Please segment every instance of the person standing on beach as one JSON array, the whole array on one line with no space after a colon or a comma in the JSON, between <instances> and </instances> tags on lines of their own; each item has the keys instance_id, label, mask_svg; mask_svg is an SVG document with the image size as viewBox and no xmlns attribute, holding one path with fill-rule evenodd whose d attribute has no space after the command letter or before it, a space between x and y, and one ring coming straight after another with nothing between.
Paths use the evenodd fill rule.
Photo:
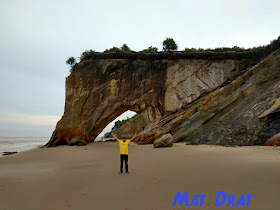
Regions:
<instances>
[{"instance_id":1,"label":"person standing on beach","mask_svg":"<svg viewBox=\"0 0 280 210\"><path fill-rule=\"evenodd\" d=\"M133 141L136 136L136 133L132 139L127 140L125 136L124 136L122 140L121 140L117 138L116 137L113 133L113 131L111 134L116 141L118 141L120 149L120 173L124 172L123 171L123 161L125 161L125 169L127 174L128 172L128 146L131 141Z\"/></svg>"}]
</instances>

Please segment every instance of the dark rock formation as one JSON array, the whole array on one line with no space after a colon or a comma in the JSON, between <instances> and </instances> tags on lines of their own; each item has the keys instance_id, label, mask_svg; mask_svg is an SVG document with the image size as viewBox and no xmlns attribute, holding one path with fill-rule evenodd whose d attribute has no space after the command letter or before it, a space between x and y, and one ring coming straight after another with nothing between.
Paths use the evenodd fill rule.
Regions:
<instances>
[{"instance_id":1,"label":"dark rock formation","mask_svg":"<svg viewBox=\"0 0 280 210\"><path fill-rule=\"evenodd\" d=\"M258 117L260 121L262 121L264 124L260 130L250 139L249 143L250 145L255 144L263 144L267 146L273 146L275 145L280 146L280 139L278 134L280 130L280 98L277 99L270 102L270 104L273 104L269 109L265 110L263 114L262 114ZM279 90L279 88L275 90ZM279 74L278 77L279 79Z\"/></svg>"},{"instance_id":2,"label":"dark rock formation","mask_svg":"<svg viewBox=\"0 0 280 210\"><path fill-rule=\"evenodd\" d=\"M154 141L153 146L154 144L154 148L165 147L172 147L173 145L173 138L171 134L169 133L162 136L162 137Z\"/></svg>"},{"instance_id":3,"label":"dark rock formation","mask_svg":"<svg viewBox=\"0 0 280 210\"><path fill-rule=\"evenodd\" d=\"M266 146L280 146L280 133L277 134L268 139L264 144Z\"/></svg>"},{"instance_id":4,"label":"dark rock formation","mask_svg":"<svg viewBox=\"0 0 280 210\"><path fill-rule=\"evenodd\" d=\"M54 146L59 144L78 145L83 145L93 141L106 125L128 109L138 113L129 122L118 131L118 135L140 133L137 137L137 143L152 143L157 139L168 133L172 134L174 141L188 141L193 144L248 145L248 139L253 138L266 124L257 118L265 111L270 108L280 96L279 85L279 52L274 53L255 66L250 68L275 48L269 48L264 52L257 54L253 52L209 53L156 53L152 54L122 53L100 54L96 53L76 65L72 73L66 78L66 98L64 115L57 125L50 140L45 146ZM264 144L263 140L259 141L256 136L251 144Z\"/></svg>"},{"instance_id":5,"label":"dark rock formation","mask_svg":"<svg viewBox=\"0 0 280 210\"><path fill-rule=\"evenodd\" d=\"M15 154L18 152L2 152L2 153L3 156Z\"/></svg>"},{"instance_id":6,"label":"dark rock formation","mask_svg":"<svg viewBox=\"0 0 280 210\"><path fill-rule=\"evenodd\" d=\"M218 89L199 99L189 104L183 109L173 114L169 115L151 129L145 130L145 134L156 139L168 132L172 134L175 141L187 141L193 144L208 144L231 145L262 145L271 137L279 132L280 128L280 122L278 112L280 93L280 51L277 51L250 69L244 74L226 86Z\"/></svg>"}]
</instances>

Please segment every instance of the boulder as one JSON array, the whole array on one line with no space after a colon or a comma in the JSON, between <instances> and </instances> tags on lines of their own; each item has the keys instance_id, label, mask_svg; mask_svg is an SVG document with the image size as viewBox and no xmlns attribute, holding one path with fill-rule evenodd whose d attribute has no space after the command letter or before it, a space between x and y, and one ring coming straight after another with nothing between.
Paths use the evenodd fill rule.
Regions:
<instances>
[{"instance_id":1,"label":"boulder","mask_svg":"<svg viewBox=\"0 0 280 210\"><path fill-rule=\"evenodd\" d=\"M280 146L280 133L277 134L268 139L264 144L266 146Z\"/></svg>"},{"instance_id":2,"label":"boulder","mask_svg":"<svg viewBox=\"0 0 280 210\"><path fill-rule=\"evenodd\" d=\"M162 136L162 137L154 141L153 146L154 144L154 148L163 147L172 147L173 145L173 136L169 133Z\"/></svg>"}]
</instances>

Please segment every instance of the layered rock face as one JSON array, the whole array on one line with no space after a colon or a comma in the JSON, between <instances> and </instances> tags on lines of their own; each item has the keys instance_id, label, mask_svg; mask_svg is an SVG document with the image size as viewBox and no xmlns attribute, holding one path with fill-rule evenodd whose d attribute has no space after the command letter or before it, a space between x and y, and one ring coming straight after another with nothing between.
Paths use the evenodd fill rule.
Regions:
<instances>
[{"instance_id":1,"label":"layered rock face","mask_svg":"<svg viewBox=\"0 0 280 210\"><path fill-rule=\"evenodd\" d=\"M101 55L97 58L93 56L84 60L75 66L74 71L66 78L66 92L65 111L63 116L57 125L50 140L45 146L53 146L61 144L76 145L83 145L94 141L100 132L113 120L127 110L135 111L137 115L118 131L117 135L138 133L138 143L150 143L168 133L173 134L173 141L188 141L194 144L206 143L211 144L230 144L247 145L250 138L257 135L257 132L264 128L265 122L261 122L258 118L262 111L279 97L279 73L279 52L272 55L261 63L249 69L252 64L256 63L256 57L250 58L245 54L237 54L229 57L221 56L217 58L204 56L203 59L190 59L180 55L178 59L171 56L160 59L156 56L149 59L138 57L127 59ZM263 141L256 138L251 140L252 144ZM252 132L247 125L258 127Z\"/></svg>"},{"instance_id":2,"label":"layered rock face","mask_svg":"<svg viewBox=\"0 0 280 210\"><path fill-rule=\"evenodd\" d=\"M181 141L185 141L191 144L208 144L231 145L280 145L279 130L280 132L280 52L279 50L251 68L245 73L226 86L219 88L182 109L166 117L160 122L149 129L145 130L146 139L154 140L159 138L168 132L172 134L175 142Z\"/></svg>"}]
</instances>

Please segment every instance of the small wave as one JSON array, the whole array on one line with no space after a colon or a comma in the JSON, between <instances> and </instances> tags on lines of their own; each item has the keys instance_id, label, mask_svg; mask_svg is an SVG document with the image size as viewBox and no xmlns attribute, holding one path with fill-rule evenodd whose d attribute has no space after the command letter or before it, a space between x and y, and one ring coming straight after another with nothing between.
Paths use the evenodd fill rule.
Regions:
<instances>
[{"instance_id":1,"label":"small wave","mask_svg":"<svg viewBox=\"0 0 280 210\"><path fill-rule=\"evenodd\" d=\"M32 138L24 137L0 137L0 152L1 152L0 156L2 156L2 152L20 152L34 148L35 148L40 145L40 146L45 144L48 142L49 138L43 137L30 137Z\"/></svg>"}]
</instances>

